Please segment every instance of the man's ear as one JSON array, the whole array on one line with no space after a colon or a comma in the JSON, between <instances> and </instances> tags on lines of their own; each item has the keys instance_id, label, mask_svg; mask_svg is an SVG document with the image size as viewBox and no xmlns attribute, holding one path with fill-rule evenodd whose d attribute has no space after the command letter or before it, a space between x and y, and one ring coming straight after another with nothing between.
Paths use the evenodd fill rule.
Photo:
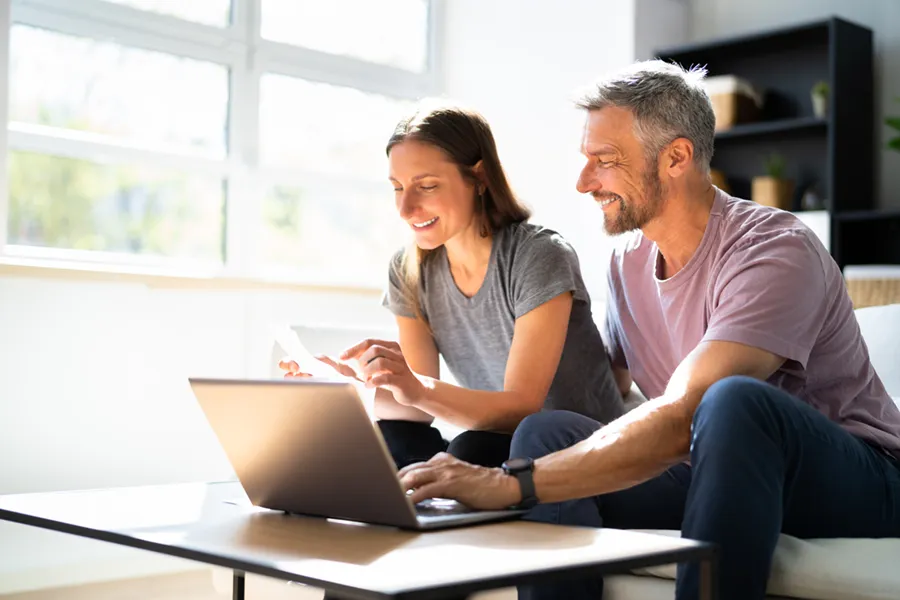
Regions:
<instances>
[{"instance_id":1,"label":"man's ear","mask_svg":"<svg viewBox=\"0 0 900 600\"><path fill-rule=\"evenodd\" d=\"M666 148L663 153L662 168L673 178L682 176L686 170L690 167L693 161L694 148L692 142L686 138L680 137L671 142Z\"/></svg>"}]
</instances>

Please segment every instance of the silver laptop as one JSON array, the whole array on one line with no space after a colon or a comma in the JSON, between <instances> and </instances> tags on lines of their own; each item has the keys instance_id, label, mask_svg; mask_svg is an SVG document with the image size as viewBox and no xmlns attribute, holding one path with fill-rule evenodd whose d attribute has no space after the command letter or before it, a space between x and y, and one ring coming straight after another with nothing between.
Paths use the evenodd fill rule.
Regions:
<instances>
[{"instance_id":1,"label":"silver laptop","mask_svg":"<svg viewBox=\"0 0 900 600\"><path fill-rule=\"evenodd\" d=\"M354 385L338 381L309 379L277 380L236 380L191 378L191 387L251 503L257 506L291 513L422 530L438 529L520 517L524 510L479 511L470 509L455 501L433 500L414 505L403 491L396 473L396 468L378 428L374 426Z\"/></svg>"}]
</instances>

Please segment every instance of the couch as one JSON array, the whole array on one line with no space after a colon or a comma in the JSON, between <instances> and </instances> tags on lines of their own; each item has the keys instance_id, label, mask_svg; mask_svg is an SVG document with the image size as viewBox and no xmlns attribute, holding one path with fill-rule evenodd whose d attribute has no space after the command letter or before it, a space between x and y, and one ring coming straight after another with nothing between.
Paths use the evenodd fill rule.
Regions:
<instances>
[{"instance_id":1,"label":"couch","mask_svg":"<svg viewBox=\"0 0 900 600\"><path fill-rule=\"evenodd\" d=\"M789 598L809 600L894 600L900 598L900 539L817 539L803 540L782 534L777 547L768 588L769 598ZM900 407L900 304L857 309L856 314L874 366L889 391ZM674 596L675 564L607 578L604 600L671 600ZM514 600L516 596L514 588L476 595L481 600ZM635 388L628 398L628 405L633 406L644 400ZM438 427L449 437L455 434L455 428L438 422ZM679 531L644 530L662 535L679 536Z\"/></svg>"}]
</instances>

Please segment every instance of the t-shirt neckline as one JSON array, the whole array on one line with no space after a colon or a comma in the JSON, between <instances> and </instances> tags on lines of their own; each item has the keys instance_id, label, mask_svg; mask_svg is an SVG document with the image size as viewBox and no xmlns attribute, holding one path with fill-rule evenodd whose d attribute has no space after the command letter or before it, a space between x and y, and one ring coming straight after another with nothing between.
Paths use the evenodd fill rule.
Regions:
<instances>
[{"instance_id":1,"label":"t-shirt neckline","mask_svg":"<svg viewBox=\"0 0 900 600\"><path fill-rule=\"evenodd\" d=\"M471 297L466 296L459 288L454 280L450 270L449 259L445 247L442 247L441 268L442 275L446 284L449 289L452 300L459 304L470 308L478 305L487 294L493 274L496 269L495 264L497 260L496 256L497 252L498 240L501 234L501 230L493 231L488 267L481 285L476 293Z\"/></svg>"},{"instance_id":2,"label":"t-shirt neckline","mask_svg":"<svg viewBox=\"0 0 900 600\"><path fill-rule=\"evenodd\" d=\"M715 196L708 221L700 244L686 265L674 275L666 279L659 278L661 256L658 248L654 242L653 278L661 291L669 291L675 289L691 279L692 275L697 271L704 262L712 247L719 228L726 200L725 193L715 187Z\"/></svg>"}]
</instances>

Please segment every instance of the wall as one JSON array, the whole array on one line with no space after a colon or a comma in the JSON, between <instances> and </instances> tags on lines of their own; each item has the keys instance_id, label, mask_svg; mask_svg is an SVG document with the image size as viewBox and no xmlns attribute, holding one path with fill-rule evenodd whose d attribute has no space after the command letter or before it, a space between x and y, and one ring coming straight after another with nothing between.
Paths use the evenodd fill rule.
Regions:
<instances>
[{"instance_id":1,"label":"wall","mask_svg":"<svg viewBox=\"0 0 900 600\"><path fill-rule=\"evenodd\" d=\"M534 210L533 221L558 230L573 244L579 254L586 283L598 306L604 301L606 264L611 248L611 239L603 232L602 215L590 197L579 195L574 188L583 160L579 152L583 115L571 103L576 91L607 71L631 63L640 53L636 43L646 39L649 28L667 32L665 43L678 43L687 38L684 26L686 10L680 0L645 0L614 3L582 0L549 4L544 0L454 0L446 3L445 87L448 95L477 107L488 118L497 139L499 154L514 188ZM660 28L653 10L675 18L676 28Z\"/></svg>"},{"instance_id":2,"label":"wall","mask_svg":"<svg viewBox=\"0 0 900 600\"><path fill-rule=\"evenodd\" d=\"M190 376L267 376L270 366L269 323L332 323L389 326L389 314L378 305L378 294L323 293L243 287L150 285L140 281L94 281L44 276L38 271L18 272L0 267L0 489L0 494L222 479L232 477L230 469L196 405L185 380ZM576 0L550 5L544 0L453 0L444 4L444 60L447 94L479 107L492 123L505 166L515 188L534 209L536 221L561 231L578 249L589 287L601 311L610 241L603 232L601 211L573 188L583 160L578 152L583 115L569 102L573 91L607 70L627 64L646 50L648 39L666 37L667 44L684 40L683 25L670 29L643 20L660 14L683 24L684 7L679 0L639 0L618 3ZM9 524L0 524L0 593L194 567L190 563Z\"/></svg>"},{"instance_id":3,"label":"wall","mask_svg":"<svg viewBox=\"0 0 900 600\"><path fill-rule=\"evenodd\" d=\"M265 377L272 371L270 326L287 323L331 323L390 326L390 315L380 307L378 294L322 293L258 288L160 287L139 282L123 283L11 275L0 266L0 466L0 494L230 479L233 473L188 389L188 376ZM191 563L9 524L0 524L0 593L102 578L192 568Z\"/></svg>"},{"instance_id":4,"label":"wall","mask_svg":"<svg viewBox=\"0 0 900 600\"><path fill-rule=\"evenodd\" d=\"M691 17L692 37L697 41L836 16L872 29L874 35L875 69L875 135L877 146L876 180L877 204L883 207L900 207L900 153L884 150L890 131L882 124L886 115L900 116L900 102L894 102L893 98L900 97L900 3L896 0L858 0L853 2L846 0L758 0L751 2L740 0L692 0Z\"/></svg>"}]
</instances>

